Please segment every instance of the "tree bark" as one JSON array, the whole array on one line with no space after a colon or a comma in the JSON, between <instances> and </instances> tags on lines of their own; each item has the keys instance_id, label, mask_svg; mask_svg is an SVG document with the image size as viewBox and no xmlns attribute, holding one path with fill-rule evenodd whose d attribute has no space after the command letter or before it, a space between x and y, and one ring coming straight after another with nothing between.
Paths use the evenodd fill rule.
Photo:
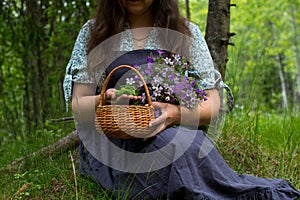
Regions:
<instances>
[{"instance_id":1,"label":"tree bark","mask_svg":"<svg viewBox=\"0 0 300 200\"><path fill-rule=\"evenodd\" d=\"M284 72L283 68L282 61L280 54L277 53L276 56L275 55L278 65L278 73L280 80L281 85L282 99L282 108L287 109L288 107L288 100L287 96L285 80L284 76Z\"/></svg>"},{"instance_id":2,"label":"tree bark","mask_svg":"<svg viewBox=\"0 0 300 200\"><path fill-rule=\"evenodd\" d=\"M275 58L278 64L278 73L280 81L281 86L282 102L282 107L283 109L287 109L288 107L288 99L286 89L286 87L284 75L284 68L282 60L282 54L278 52L277 52L275 56ZM278 38L275 26L275 24L271 22L271 26L273 31L273 39L274 41L278 41Z\"/></svg>"},{"instance_id":3,"label":"tree bark","mask_svg":"<svg viewBox=\"0 0 300 200\"><path fill-rule=\"evenodd\" d=\"M299 50L298 46L299 46L298 42L297 27L294 12L294 8L291 4L291 9L292 23L294 35L295 54L296 64L295 62L296 72L296 90L294 93L294 104L295 109L297 109L299 108L300 100L300 65Z\"/></svg>"},{"instance_id":4,"label":"tree bark","mask_svg":"<svg viewBox=\"0 0 300 200\"><path fill-rule=\"evenodd\" d=\"M190 19L190 11L189 0L185 0L185 5L186 13L186 17L189 21Z\"/></svg>"},{"instance_id":5,"label":"tree bark","mask_svg":"<svg viewBox=\"0 0 300 200\"><path fill-rule=\"evenodd\" d=\"M214 62L215 68L220 71L223 79L225 79L226 66L228 59L228 51L227 49L229 44L230 37L234 35L230 33L230 7L235 5L230 5L230 0L209 0L209 5L207 19L207 24L205 38L206 41Z\"/></svg>"}]
</instances>

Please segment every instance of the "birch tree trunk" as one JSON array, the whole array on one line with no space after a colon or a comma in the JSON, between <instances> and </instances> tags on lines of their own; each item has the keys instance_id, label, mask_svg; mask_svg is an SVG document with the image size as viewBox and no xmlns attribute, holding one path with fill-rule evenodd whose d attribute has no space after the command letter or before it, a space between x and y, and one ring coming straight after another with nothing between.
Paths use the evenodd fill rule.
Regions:
<instances>
[{"instance_id":1,"label":"birch tree trunk","mask_svg":"<svg viewBox=\"0 0 300 200\"><path fill-rule=\"evenodd\" d=\"M275 56L276 61L277 61L278 66L277 68L281 86L282 102L282 108L287 109L288 107L288 99L286 90L286 86L285 82L283 66L282 57L280 52L277 52ZM278 41L279 40L277 34L275 26L275 24L271 22L271 25L273 33L273 39L274 41ZM275 47L276 49L276 46Z\"/></svg>"},{"instance_id":2,"label":"birch tree trunk","mask_svg":"<svg viewBox=\"0 0 300 200\"><path fill-rule=\"evenodd\" d=\"M233 33L230 33L230 7L236 4L230 4L230 0L209 0L209 4L207 20L207 26L206 28L205 39L207 43L215 65L215 68L220 71L221 75L222 75L223 79L225 78L226 64L228 60L228 50L227 52L228 45L234 45L231 43L229 43L230 37L234 35Z\"/></svg>"},{"instance_id":3,"label":"birch tree trunk","mask_svg":"<svg viewBox=\"0 0 300 200\"><path fill-rule=\"evenodd\" d=\"M282 58L281 60L280 54L277 53L276 55L276 59L278 64L278 74L280 79L282 95L282 108L287 109L288 107L288 100L287 96L285 80L284 75L283 67L282 62Z\"/></svg>"}]
</instances>

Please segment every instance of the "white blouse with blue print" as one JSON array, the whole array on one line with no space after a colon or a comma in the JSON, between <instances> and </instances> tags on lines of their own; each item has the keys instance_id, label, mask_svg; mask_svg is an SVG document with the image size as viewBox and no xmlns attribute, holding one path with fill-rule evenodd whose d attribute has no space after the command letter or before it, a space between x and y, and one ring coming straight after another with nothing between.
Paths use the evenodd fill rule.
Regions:
<instances>
[{"instance_id":1,"label":"white blouse with blue print","mask_svg":"<svg viewBox=\"0 0 300 200\"><path fill-rule=\"evenodd\" d=\"M190 48L190 63L195 66L196 71L192 72L203 78L202 82L204 89L223 88L227 90L228 98L227 102L229 110L232 110L233 106L233 99L232 94L228 86L222 81L221 74L214 67L213 61L210 54L209 50L202 34L198 26L189 21L189 28L193 36L193 42ZM71 57L66 68L66 74L64 79L63 86L67 111L68 109L68 103L71 97L72 93L73 82L82 83L89 83L101 85L104 82L105 78L103 75L99 76L100 81L99 79L96 84L91 78L88 72L87 65L87 45L90 33L90 28L94 20L88 20L82 27L78 35L72 52ZM126 26L122 33L119 47L118 51L134 51L134 44L130 29ZM162 49L156 39L157 32L153 29L150 33L146 42L144 48L145 49L153 50ZM205 76L200 76L200 74L205 74Z\"/></svg>"}]
</instances>

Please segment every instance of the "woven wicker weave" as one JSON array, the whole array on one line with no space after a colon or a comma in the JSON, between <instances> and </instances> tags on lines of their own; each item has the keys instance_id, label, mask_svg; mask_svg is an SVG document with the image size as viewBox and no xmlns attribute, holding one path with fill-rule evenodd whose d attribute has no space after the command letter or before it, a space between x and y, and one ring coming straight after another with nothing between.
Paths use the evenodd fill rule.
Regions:
<instances>
[{"instance_id":1,"label":"woven wicker weave","mask_svg":"<svg viewBox=\"0 0 300 200\"><path fill-rule=\"evenodd\" d=\"M140 136L138 137L146 137L146 135L152 132L153 128L148 127L149 123L154 117L154 110L147 85L145 81L139 71L132 67L128 65L122 65L113 69L109 74L104 82L100 95L100 100L99 104L96 109L96 117L95 119L96 129L103 131L104 134L110 137L121 138L126 139L133 138L137 137L132 135L136 134ZM103 105L104 99L104 94L109 81L112 76L114 72L122 68L128 68L133 71L138 75L142 82L145 89L148 105L143 106L135 105Z\"/></svg>"}]
</instances>

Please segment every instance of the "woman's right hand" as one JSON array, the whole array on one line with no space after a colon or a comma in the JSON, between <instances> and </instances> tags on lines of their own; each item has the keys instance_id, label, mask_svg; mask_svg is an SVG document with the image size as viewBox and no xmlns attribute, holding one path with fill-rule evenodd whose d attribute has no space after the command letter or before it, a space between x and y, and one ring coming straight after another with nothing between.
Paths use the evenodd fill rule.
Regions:
<instances>
[{"instance_id":1,"label":"woman's right hand","mask_svg":"<svg viewBox=\"0 0 300 200\"><path fill-rule=\"evenodd\" d=\"M129 105L129 102L130 100L133 101L141 100L142 97L140 96L136 96L124 94L123 95L117 96L116 92L117 90L113 88L109 88L105 93L104 98L104 104L108 104L123 105Z\"/></svg>"}]
</instances>

